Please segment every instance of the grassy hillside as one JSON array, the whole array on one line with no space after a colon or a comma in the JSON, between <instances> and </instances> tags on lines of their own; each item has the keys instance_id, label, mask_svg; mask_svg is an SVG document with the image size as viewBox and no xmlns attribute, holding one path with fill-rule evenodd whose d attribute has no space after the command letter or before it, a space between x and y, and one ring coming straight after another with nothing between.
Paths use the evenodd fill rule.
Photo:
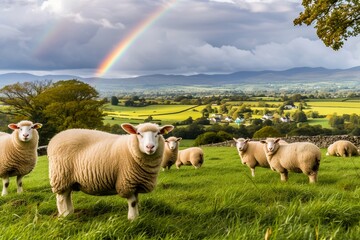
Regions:
<instances>
[{"instance_id":1,"label":"grassy hillside","mask_svg":"<svg viewBox=\"0 0 360 240\"><path fill-rule=\"evenodd\" d=\"M15 179L12 178L8 196L0 197L0 239L157 239L263 239L266 231L271 229L271 239L357 239L360 235L360 169L360 157L342 158L325 156L324 149L319 175L319 183L309 186L307 177L302 174L289 173L289 182L281 184L279 175L268 169L256 168L256 178L251 177L249 168L241 164L235 148L223 147L206 147L205 152L205 162L203 167L197 170L187 167L160 172L156 189L151 193L140 195L140 217L132 223L127 220L127 201L117 196L98 197L76 192L73 195L75 214L64 219L58 219L54 195L51 191L48 179L48 160L41 156L35 170L24 179L24 193L20 195L16 194Z\"/></svg>"}]
</instances>

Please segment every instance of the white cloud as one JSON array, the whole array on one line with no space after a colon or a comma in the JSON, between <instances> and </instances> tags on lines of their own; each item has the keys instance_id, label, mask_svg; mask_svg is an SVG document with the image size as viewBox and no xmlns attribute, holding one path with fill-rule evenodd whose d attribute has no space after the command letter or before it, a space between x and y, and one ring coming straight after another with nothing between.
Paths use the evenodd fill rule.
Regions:
<instances>
[{"instance_id":1,"label":"white cloud","mask_svg":"<svg viewBox=\"0 0 360 240\"><path fill-rule=\"evenodd\" d=\"M140 73L154 73L229 72L241 70L283 69L302 66L337 68L344 68L359 65L360 45L355 38L350 39L340 51L336 52L326 47L317 37L313 28L294 26L292 21L301 10L301 1L292 0L179 0L173 7L166 11L144 31L112 67L110 71L135 74ZM168 0L145 0L141 1L125 0L120 1L114 0L46 0L42 2L37 0L14 0L12 1L0 1L0 41L2 45L0 52L0 69L22 68L38 70L79 69L95 69L105 56L136 26Z\"/></svg>"},{"instance_id":2,"label":"white cloud","mask_svg":"<svg viewBox=\"0 0 360 240\"><path fill-rule=\"evenodd\" d=\"M227 3L235 4L236 3L232 0L210 0L210 2L214 2Z\"/></svg>"}]
</instances>

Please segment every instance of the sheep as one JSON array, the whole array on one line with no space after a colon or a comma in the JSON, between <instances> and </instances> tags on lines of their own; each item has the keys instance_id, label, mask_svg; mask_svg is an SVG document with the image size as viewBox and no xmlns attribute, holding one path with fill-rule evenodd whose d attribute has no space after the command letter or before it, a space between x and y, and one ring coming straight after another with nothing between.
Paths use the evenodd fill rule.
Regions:
<instances>
[{"instance_id":1,"label":"sheep","mask_svg":"<svg viewBox=\"0 0 360 240\"><path fill-rule=\"evenodd\" d=\"M258 166L266 168L269 168L270 166L268 162L264 151L263 150L263 145L261 142L257 141L251 141L250 139L238 138L240 139L233 138L233 139L236 143L236 147L239 155L243 164L245 164L250 168L252 177L255 177L255 167Z\"/></svg>"},{"instance_id":2,"label":"sheep","mask_svg":"<svg viewBox=\"0 0 360 240\"><path fill-rule=\"evenodd\" d=\"M2 149L2 153L0 156L0 177L2 178L3 186L1 195L4 196L8 194L8 187L10 182L9 178L15 176L17 177L17 193L22 193L23 189L22 178L33 170L36 164L38 155L37 152L39 137L37 129L42 127L42 123L34 123L28 120L24 120L17 123L12 123L7 126L14 131L10 134L3 132L0 133L0 145Z\"/></svg>"},{"instance_id":3,"label":"sheep","mask_svg":"<svg viewBox=\"0 0 360 240\"><path fill-rule=\"evenodd\" d=\"M359 155L359 150L352 142L345 140L338 140L333 143L327 148L327 152L326 155L347 157L355 156Z\"/></svg>"},{"instance_id":4,"label":"sheep","mask_svg":"<svg viewBox=\"0 0 360 240\"><path fill-rule=\"evenodd\" d=\"M317 176L319 168L321 156L321 152L319 148L315 145L311 143L305 142L299 142L288 144L283 145L279 144L280 138L276 139L270 139L259 141L264 144L263 148L270 166L272 170L280 173L281 177L281 181L288 181L288 171L292 171L298 173L304 172L303 173L308 176L310 183L317 183Z\"/></svg>"},{"instance_id":5,"label":"sheep","mask_svg":"<svg viewBox=\"0 0 360 240\"><path fill-rule=\"evenodd\" d=\"M120 197L127 198L128 204L128 219L133 220L139 215L138 206L138 194L151 192L155 187L159 171L164 149L164 139L162 135L167 133L173 130L174 126L170 125L166 125L161 127L153 123L145 123L135 126L125 123L120 126L129 134L125 135L116 135L96 130L84 129L71 129L60 132L51 139L48 145L49 173L52 192L56 194L56 200L59 217L65 217L74 212L73 204L71 198L71 191L81 191L87 194L94 195L113 195L118 194Z\"/></svg>"},{"instance_id":6,"label":"sheep","mask_svg":"<svg viewBox=\"0 0 360 240\"><path fill-rule=\"evenodd\" d=\"M178 169L179 169L181 165L191 165L195 167L195 169L197 169L201 167L204 161L204 153L202 149L198 147L192 147L182 150L179 151L178 154L177 160L175 164L177 168Z\"/></svg>"},{"instance_id":7,"label":"sheep","mask_svg":"<svg viewBox=\"0 0 360 240\"><path fill-rule=\"evenodd\" d=\"M165 146L164 153L161 165L164 171L167 168L169 171L171 167L176 161L178 156L179 146L179 142L183 139L180 137L178 138L174 137L170 137L165 140Z\"/></svg>"}]
</instances>

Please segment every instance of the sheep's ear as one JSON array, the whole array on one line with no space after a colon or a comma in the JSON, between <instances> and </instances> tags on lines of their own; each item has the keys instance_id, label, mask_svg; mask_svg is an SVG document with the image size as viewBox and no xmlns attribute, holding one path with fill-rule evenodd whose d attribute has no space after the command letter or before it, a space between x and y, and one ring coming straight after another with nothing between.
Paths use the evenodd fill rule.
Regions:
<instances>
[{"instance_id":1,"label":"sheep's ear","mask_svg":"<svg viewBox=\"0 0 360 240\"><path fill-rule=\"evenodd\" d=\"M260 143L265 144L266 144L268 143L264 140L260 140Z\"/></svg>"},{"instance_id":2,"label":"sheep's ear","mask_svg":"<svg viewBox=\"0 0 360 240\"><path fill-rule=\"evenodd\" d=\"M277 143L282 139L278 138L273 142Z\"/></svg>"},{"instance_id":3,"label":"sheep's ear","mask_svg":"<svg viewBox=\"0 0 360 240\"><path fill-rule=\"evenodd\" d=\"M18 125L14 123L12 123L8 125L9 128L13 130L19 129Z\"/></svg>"},{"instance_id":4,"label":"sheep's ear","mask_svg":"<svg viewBox=\"0 0 360 240\"><path fill-rule=\"evenodd\" d=\"M235 138L232 139L236 142L237 142L237 139Z\"/></svg>"},{"instance_id":5,"label":"sheep's ear","mask_svg":"<svg viewBox=\"0 0 360 240\"><path fill-rule=\"evenodd\" d=\"M128 123L124 123L122 124L121 125L122 129L126 132L130 134L137 134L137 130L136 127Z\"/></svg>"},{"instance_id":6,"label":"sheep's ear","mask_svg":"<svg viewBox=\"0 0 360 240\"><path fill-rule=\"evenodd\" d=\"M182 139L180 136L178 139L177 137L177 142L181 141Z\"/></svg>"},{"instance_id":7,"label":"sheep's ear","mask_svg":"<svg viewBox=\"0 0 360 240\"><path fill-rule=\"evenodd\" d=\"M160 128L160 134L167 134L173 130L174 128L174 126L170 125L166 125Z\"/></svg>"},{"instance_id":8,"label":"sheep's ear","mask_svg":"<svg viewBox=\"0 0 360 240\"><path fill-rule=\"evenodd\" d=\"M252 140L250 139L246 139L244 142L246 143Z\"/></svg>"},{"instance_id":9,"label":"sheep's ear","mask_svg":"<svg viewBox=\"0 0 360 240\"><path fill-rule=\"evenodd\" d=\"M40 129L42 126L42 124L40 123L34 123L32 126L33 129Z\"/></svg>"}]
</instances>

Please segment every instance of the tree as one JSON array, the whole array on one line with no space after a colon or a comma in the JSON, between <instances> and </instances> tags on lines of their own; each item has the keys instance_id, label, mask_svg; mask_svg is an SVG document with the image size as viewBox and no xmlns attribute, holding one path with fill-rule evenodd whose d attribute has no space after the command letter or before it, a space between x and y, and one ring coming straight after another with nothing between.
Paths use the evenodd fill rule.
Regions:
<instances>
[{"instance_id":1,"label":"tree","mask_svg":"<svg viewBox=\"0 0 360 240\"><path fill-rule=\"evenodd\" d=\"M116 105L117 106L119 102L118 98L116 96L112 96L111 99L111 105Z\"/></svg>"},{"instance_id":2,"label":"tree","mask_svg":"<svg viewBox=\"0 0 360 240\"><path fill-rule=\"evenodd\" d=\"M150 115L143 121L145 122L149 122L153 121L153 117Z\"/></svg>"},{"instance_id":3,"label":"tree","mask_svg":"<svg viewBox=\"0 0 360 240\"><path fill-rule=\"evenodd\" d=\"M292 116L292 117L295 122L305 122L307 121L307 117L305 113L303 111L297 110Z\"/></svg>"},{"instance_id":4,"label":"tree","mask_svg":"<svg viewBox=\"0 0 360 240\"><path fill-rule=\"evenodd\" d=\"M215 132L205 132L205 133L200 135L195 139L194 144L196 146L208 144L222 142L225 140Z\"/></svg>"},{"instance_id":5,"label":"tree","mask_svg":"<svg viewBox=\"0 0 360 240\"><path fill-rule=\"evenodd\" d=\"M48 124L55 126L57 131L60 131L71 128L92 128L90 129L100 128L103 126L102 119L103 116L102 109L104 102L98 100L99 94L94 88L87 84L77 80L67 80L65 81L61 81L54 83L52 87L46 90L37 96L36 101L38 105L42 106L44 113L48 119Z\"/></svg>"},{"instance_id":6,"label":"tree","mask_svg":"<svg viewBox=\"0 0 360 240\"><path fill-rule=\"evenodd\" d=\"M315 24L315 28L317 29L317 34L327 47L330 47L335 50L339 50L343 45L344 43L349 37L356 36L360 33L360 5L358 0L303 0L302 3L304 9L294 21L295 26L304 24L308 25Z\"/></svg>"},{"instance_id":7,"label":"tree","mask_svg":"<svg viewBox=\"0 0 360 240\"><path fill-rule=\"evenodd\" d=\"M340 129L344 129L344 124L345 122L343 117L342 116L338 116L335 112L331 117L330 115L329 121L329 125L334 128Z\"/></svg>"},{"instance_id":8,"label":"tree","mask_svg":"<svg viewBox=\"0 0 360 240\"><path fill-rule=\"evenodd\" d=\"M43 124L40 135L40 144L46 144L51 137L58 132L70 128L85 128L98 129L103 127L102 118L103 117L102 108L104 101L98 100L99 95L96 90L87 84L77 80L69 80L53 83L48 81L19 83L6 86L0 90L1 96L0 100L9 107L4 109L3 113L13 116L14 120L28 119L34 122L39 122Z\"/></svg>"},{"instance_id":9,"label":"tree","mask_svg":"<svg viewBox=\"0 0 360 240\"><path fill-rule=\"evenodd\" d=\"M253 138L258 138L275 137L280 137L281 135L274 127L270 126L265 126L254 133Z\"/></svg>"},{"instance_id":10,"label":"tree","mask_svg":"<svg viewBox=\"0 0 360 240\"><path fill-rule=\"evenodd\" d=\"M36 97L47 89L52 85L52 81L36 81L30 82L18 83L6 86L0 89L0 95L1 93L0 101L5 105L11 107L9 108L2 109L2 113L12 117L13 121L17 121L22 120L26 118L35 122L42 122L46 119L43 118L43 108L35 103Z\"/></svg>"}]
</instances>

